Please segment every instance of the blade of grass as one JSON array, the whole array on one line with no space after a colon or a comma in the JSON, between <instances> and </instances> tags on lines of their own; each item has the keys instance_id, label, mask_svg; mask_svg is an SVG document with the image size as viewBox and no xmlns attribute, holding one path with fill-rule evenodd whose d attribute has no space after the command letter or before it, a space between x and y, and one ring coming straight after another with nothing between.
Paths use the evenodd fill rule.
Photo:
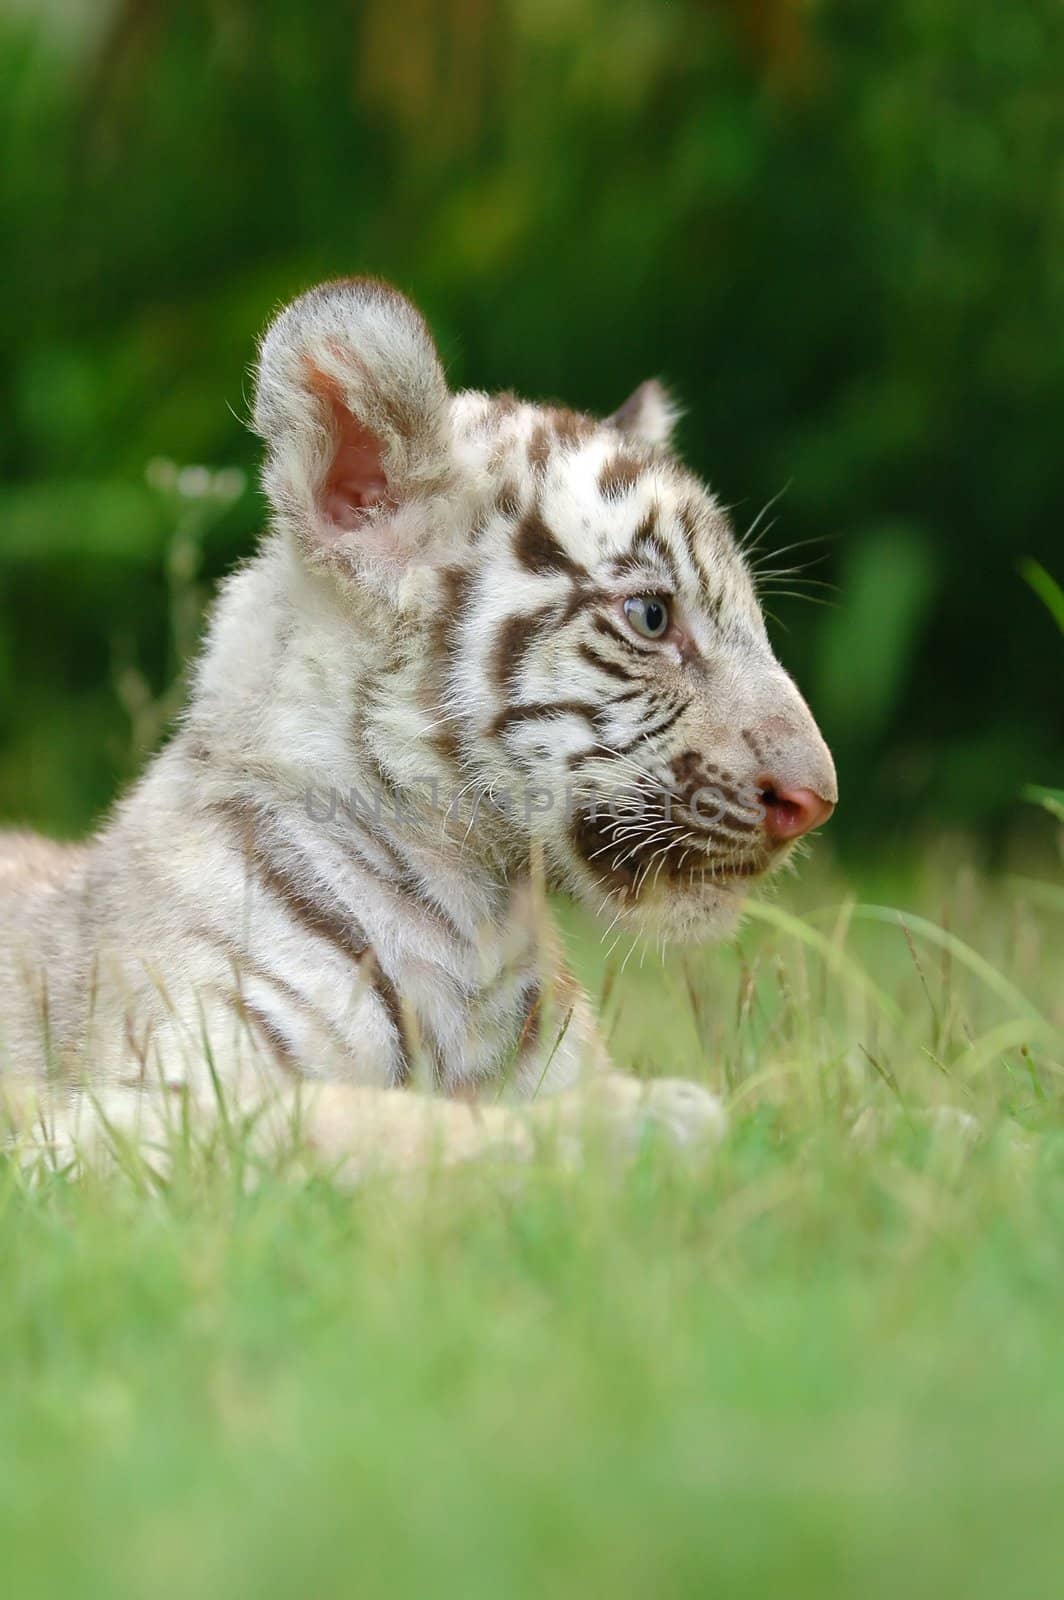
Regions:
<instances>
[{"instance_id":1,"label":"blade of grass","mask_svg":"<svg viewBox=\"0 0 1064 1600\"><path fill-rule=\"evenodd\" d=\"M857 919L879 922L898 927L904 932L908 930L948 951L955 960L966 967L993 993L1011 1007L1019 1009L1025 1016L1042 1022L1046 1021L1036 1006L1013 984L988 961L960 939L917 914L886 907L862 904L856 907L853 914Z\"/></svg>"},{"instance_id":2,"label":"blade of grass","mask_svg":"<svg viewBox=\"0 0 1064 1600\"><path fill-rule=\"evenodd\" d=\"M902 1028L905 1020L901 1009L868 975L857 961L836 943L834 939L825 936L803 919L784 911L778 906L761 902L751 902L746 909L746 915L789 935L818 953L827 965L838 977L846 979L862 992L895 1027ZM836 907L832 914L838 915Z\"/></svg>"},{"instance_id":3,"label":"blade of grass","mask_svg":"<svg viewBox=\"0 0 1064 1600\"><path fill-rule=\"evenodd\" d=\"M1056 621L1063 634L1064 632L1064 590L1060 585L1040 563L1033 559L1027 558L1020 563L1019 571L1024 580L1036 595L1041 599Z\"/></svg>"},{"instance_id":4,"label":"blade of grass","mask_svg":"<svg viewBox=\"0 0 1064 1600\"><path fill-rule=\"evenodd\" d=\"M1057 1032L1050 1026L1028 1018L1006 1020L975 1040L953 1065L951 1070L962 1076L976 1075L996 1057L1011 1049L1017 1049L1036 1039L1053 1042Z\"/></svg>"}]
</instances>

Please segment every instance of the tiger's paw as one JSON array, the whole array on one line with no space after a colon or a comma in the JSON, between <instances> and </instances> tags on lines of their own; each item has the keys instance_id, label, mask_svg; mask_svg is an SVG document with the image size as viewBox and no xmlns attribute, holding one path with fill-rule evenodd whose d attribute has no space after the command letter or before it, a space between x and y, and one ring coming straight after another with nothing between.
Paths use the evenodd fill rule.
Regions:
<instances>
[{"instance_id":1,"label":"tiger's paw","mask_svg":"<svg viewBox=\"0 0 1064 1600\"><path fill-rule=\"evenodd\" d=\"M635 1154L644 1144L660 1141L674 1151L698 1152L719 1144L727 1130L727 1114L719 1098L703 1087L686 1079L668 1078L646 1081L620 1074L610 1074L581 1091L575 1091L571 1107L576 1116L565 1118L568 1140L577 1135L581 1147L600 1139L627 1155Z\"/></svg>"}]
</instances>

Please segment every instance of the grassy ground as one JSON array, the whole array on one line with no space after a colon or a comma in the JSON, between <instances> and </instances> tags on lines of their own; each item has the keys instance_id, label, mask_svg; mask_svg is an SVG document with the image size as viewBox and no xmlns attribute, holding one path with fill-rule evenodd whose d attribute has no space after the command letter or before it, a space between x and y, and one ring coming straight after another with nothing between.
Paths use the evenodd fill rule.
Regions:
<instances>
[{"instance_id":1,"label":"grassy ground","mask_svg":"<svg viewBox=\"0 0 1064 1600\"><path fill-rule=\"evenodd\" d=\"M186 1171L164 1193L137 1194L127 1182L50 1183L32 1192L0 1168L0 1542L8 1594L537 1597L546 1595L1043 1596L1060 1591L1064 1473L1064 890L1009 881L987 885L943 865L889 890L909 919L855 908L833 880L807 875L749 925L736 949L621 965L583 925L570 929L621 1059L642 1072L685 1072L718 1086L732 1104L733 1133L706 1163L682 1167L650 1147L629 1172L534 1170L519 1184L472 1171L406 1194L377 1181L355 1196L269 1178L248 1195L218 1170Z\"/></svg>"}]
</instances>

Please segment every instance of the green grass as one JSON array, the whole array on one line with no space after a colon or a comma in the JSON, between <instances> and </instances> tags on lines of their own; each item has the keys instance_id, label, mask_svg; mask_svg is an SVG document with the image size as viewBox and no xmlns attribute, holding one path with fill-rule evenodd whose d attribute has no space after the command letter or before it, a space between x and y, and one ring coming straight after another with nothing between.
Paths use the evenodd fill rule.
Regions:
<instances>
[{"instance_id":1,"label":"green grass","mask_svg":"<svg viewBox=\"0 0 1064 1600\"><path fill-rule=\"evenodd\" d=\"M465 1172L402 1191L379 1179L355 1194L271 1176L242 1193L223 1169L193 1162L155 1192L119 1178L26 1185L13 1170L0 1177L0 1540L7 1593L94 1596L708 1596L1045 1596L1060 1591L1064 1473L1064 893L1053 884L981 883L963 865L868 894L909 906L932 925L856 913L835 881L807 874L725 951L631 960L622 978L586 925L569 920L583 969L600 992L617 1056L641 1071L689 1072L722 1089L733 1107L733 1133L707 1161L686 1166L649 1147L629 1171ZM979 1119L976 1141L927 1112L947 1104Z\"/></svg>"}]
</instances>

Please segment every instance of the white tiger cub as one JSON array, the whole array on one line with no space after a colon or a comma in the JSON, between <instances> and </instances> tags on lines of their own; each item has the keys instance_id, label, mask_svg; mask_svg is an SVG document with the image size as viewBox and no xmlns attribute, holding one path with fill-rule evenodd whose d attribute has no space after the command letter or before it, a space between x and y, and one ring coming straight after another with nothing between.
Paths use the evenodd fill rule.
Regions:
<instances>
[{"instance_id":1,"label":"white tiger cub","mask_svg":"<svg viewBox=\"0 0 1064 1600\"><path fill-rule=\"evenodd\" d=\"M263 483L274 514L260 551L222 589L179 732L92 842L64 848L21 834L0 839L0 1061L12 1104L23 1104L27 1079L47 1087L33 1118L64 1155L103 1127L157 1136L179 1105L208 1115L218 1090L275 1130L296 1103L309 1144L354 1176L370 1162L399 1167L423 1160L430 1146L450 1162L496 1147L527 1154L540 1120L569 1129L593 1106L614 1134L635 1138L649 1121L680 1142L719 1130L722 1112L707 1090L671 1079L644 1086L610 1072L587 1002L566 972L540 894L543 882L570 892L629 931L690 939L719 938L735 925L746 889L833 811L837 785L830 755L802 698L771 652L751 578L720 506L669 450L673 408L659 384L647 382L607 421L502 395L451 392L420 313L387 284L359 278L319 286L279 314L260 345L253 421L267 446Z\"/></svg>"}]
</instances>

